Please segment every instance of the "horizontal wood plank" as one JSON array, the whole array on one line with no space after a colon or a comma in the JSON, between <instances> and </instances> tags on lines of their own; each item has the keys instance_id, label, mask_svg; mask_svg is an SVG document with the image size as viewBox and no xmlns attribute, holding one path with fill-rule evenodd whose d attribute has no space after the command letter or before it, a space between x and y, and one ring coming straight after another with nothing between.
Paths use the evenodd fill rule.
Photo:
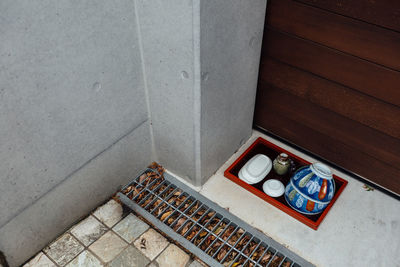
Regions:
<instances>
[{"instance_id":1,"label":"horizontal wood plank","mask_svg":"<svg viewBox=\"0 0 400 267\"><path fill-rule=\"evenodd\" d=\"M269 113L274 113L282 114L295 120L299 121L318 132L329 135L334 139L347 144L355 150L360 151L382 161L394 166L400 170L400 140L391 137L383 134L361 124L357 123L328 110L319 107L287 92L287 91L268 85L260 84L260 94L267 98L264 102L268 105ZM281 101L276 101L278 99Z\"/></svg>"},{"instance_id":2,"label":"horizontal wood plank","mask_svg":"<svg viewBox=\"0 0 400 267\"><path fill-rule=\"evenodd\" d=\"M269 26L277 29L327 46L394 69L400 70L400 33L377 26L366 23L359 20L346 17L327 11L297 2L290 0L273 0L268 3L269 7L267 17Z\"/></svg>"},{"instance_id":3,"label":"horizontal wood plank","mask_svg":"<svg viewBox=\"0 0 400 267\"><path fill-rule=\"evenodd\" d=\"M377 1L355 0L297 0L297 1L346 16L362 20L366 22L374 24L398 31L400 31L400 1L396 0L381 0Z\"/></svg>"},{"instance_id":4,"label":"horizontal wood plank","mask_svg":"<svg viewBox=\"0 0 400 267\"><path fill-rule=\"evenodd\" d=\"M273 29L267 28L264 35L263 57L268 56L288 64L349 87L391 104L400 106L400 72L385 68L381 66L318 44Z\"/></svg>"},{"instance_id":5,"label":"horizontal wood plank","mask_svg":"<svg viewBox=\"0 0 400 267\"><path fill-rule=\"evenodd\" d=\"M400 139L400 108L341 85L322 78L270 58L264 58L260 67L259 79L265 83L285 90L305 100L325 108L370 127L396 138Z\"/></svg>"},{"instance_id":6,"label":"horizontal wood plank","mask_svg":"<svg viewBox=\"0 0 400 267\"><path fill-rule=\"evenodd\" d=\"M258 90L256 107L257 111L254 118L254 123L265 129L318 155L344 168L352 171L364 177L373 182L381 185L400 195L400 170L396 168L390 163L356 149L351 145L352 143L344 140L334 132L323 129L317 130L315 125L305 120L306 112L303 112L304 108L298 109L293 109L291 105L296 104L286 95L284 91L279 92L271 87L267 90ZM336 121L330 121L330 125L336 124ZM277 97L283 101L276 101Z\"/></svg>"}]
</instances>

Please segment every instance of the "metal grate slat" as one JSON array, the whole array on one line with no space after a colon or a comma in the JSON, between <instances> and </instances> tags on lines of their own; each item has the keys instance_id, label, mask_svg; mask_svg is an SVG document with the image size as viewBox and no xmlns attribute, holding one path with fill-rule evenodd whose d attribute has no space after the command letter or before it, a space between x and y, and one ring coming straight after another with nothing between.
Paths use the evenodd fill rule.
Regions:
<instances>
[{"instance_id":1,"label":"metal grate slat","mask_svg":"<svg viewBox=\"0 0 400 267\"><path fill-rule=\"evenodd\" d=\"M215 258L222 248L226 246L226 245L231 248L229 250L226 254L220 261L223 262L223 261L232 247L228 244L227 245L227 241L231 238L235 231L235 230L239 228L238 226L231 222L231 223L227 228L222 236L224 236L228 230L229 228L229 226L236 225L233 227L235 227L231 234L224 240L224 238L222 238L224 241L224 243L219 247L215 253L214 252L213 258Z\"/></svg>"},{"instance_id":2,"label":"metal grate slat","mask_svg":"<svg viewBox=\"0 0 400 267\"><path fill-rule=\"evenodd\" d=\"M117 194L121 201L127 206L138 213L162 231L198 257L203 261L211 266L236 266L239 261L242 266L314 266L272 239L266 236L243 221L201 195L168 174L161 177L156 170L148 168L134 179ZM262 262L266 255L269 262Z\"/></svg>"},{"instance_id":3,"label":"metal grate slat","mask_svg":"<svg viewBox=\"0 0 400 267\"><path fill-rule=\"evenodd\" d=\"M255 263L256 265L256 262L252 259L253 255L257 252L259 248L262 244L261 240L256 247L250 254L248 258L249 258L249 261L251 261Z\"/></svg>"},{"instance_id":4,"label":"metal grate slat","mask_svg":"<svg viewBox=\"0 0 400 267\"><path fill-rule=\"evenodd\" d=\"M252 236L248 237L250 236L246 233L242 236L244 240L245 239L249 239L246 241L244 241L243 247L239 250L237 255L234 259L230 266L231 266L236 262L240 260L240 258L242 258L246 259L242 256L244 255L243 253L244 251L247 247L250 242L253 238ZM235 247L236 249L236 246Z\"/></svg>"},{"instance_id":5,"label":"metal grate slat","mask_svg":"<svg viewBox=\"0 0 400 267\"><path fill-rule=\"evenodd\" d=\"M261 266L261 262L264 256L268 251L269 248L266 244L264 252L259 256L261 257L257 260L256 264L259 266Z\"/></svg>"}]
</instances>

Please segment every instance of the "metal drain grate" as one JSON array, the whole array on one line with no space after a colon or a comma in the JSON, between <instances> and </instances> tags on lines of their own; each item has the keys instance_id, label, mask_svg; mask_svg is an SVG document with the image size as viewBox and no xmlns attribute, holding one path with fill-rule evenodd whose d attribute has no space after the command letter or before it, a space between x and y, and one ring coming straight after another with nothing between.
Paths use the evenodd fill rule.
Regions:
<instances>
[{"instance_id":1,"label":"metal drain grate","mask_svg":"<svg viewBox=\"0 0 400 267\"><path fill-rule=\"evenodd\" d=\"M162 176L154 169L149 168L121 190L118 194L121 201L149 221L159 229L211 266L267 266L275 267L280 266L287 267L314 266L283 246L260 232L216 204L201 195L168 174Z\"/></svg>"}]
</instances>

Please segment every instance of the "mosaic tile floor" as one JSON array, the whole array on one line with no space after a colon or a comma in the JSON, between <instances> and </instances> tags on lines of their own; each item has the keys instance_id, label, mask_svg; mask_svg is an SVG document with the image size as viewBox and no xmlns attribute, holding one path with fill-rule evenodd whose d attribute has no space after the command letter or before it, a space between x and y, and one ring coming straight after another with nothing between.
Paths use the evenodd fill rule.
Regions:
<instances>
[{"instance_id":1,"label":"mosaic tile floor","mask_svg":"<svg viewBox=\"0 0 400 267\"><path fill-rule=\"evenodd\" d=\"M79 266L92 267L103 266L116 267L135 266L140 267L144 266L159 267L198 267L207 266L193 259L179 247L171 243L163 236L143 221L131 213L125 214L121 205L113 200L110 201L98 208L91 214L66 232L46 247L28 262L23 267L51 267L60 266L75 267Z\"/></svg>"}]
</instances>

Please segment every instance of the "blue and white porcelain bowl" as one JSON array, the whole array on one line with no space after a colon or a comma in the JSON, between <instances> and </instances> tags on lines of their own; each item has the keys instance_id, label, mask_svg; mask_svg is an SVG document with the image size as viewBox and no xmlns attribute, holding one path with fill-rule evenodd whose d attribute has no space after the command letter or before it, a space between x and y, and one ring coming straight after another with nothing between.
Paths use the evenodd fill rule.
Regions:
<instances>
[{"instance_id":1,"label":"blue and white porcelain bowl","mask_svg":"<svg viewBox=\"0 0 400 267\"><path fill-rule=\"evenodd\" d=\"M335 185L331 170L325 165L321 163L315 163L298 169L291 179L285 190L285 198L291 207L300 212L308 214L316 214L322 212L332 199L335 191Z\"/></svg>"},{"instance_id":2,"label":"blue and white porcelain bowl","mask_svg":"<svg viewBox=\"0 0 400 267\"><path fill-rule=\"evenodd\" d=\"M321 163L316 163L301 168L292 176L291 181L294 187L298 191L312 200L322 202L329 202L333 197L335 190L335 186L333 178L331 171L328 166Z\"/></svg>"},{"instance_id":3,"label":"blue and white porcelain bowl","mask_svg":"<svg viewBox=\"0 0 400 267\"><path fill-rule=\"evenodd\" d=\"M291 182L290 181L286 188L285 193L285 199L291 208L301 213L309 215L317 214L321 212L325 209L328 204L328 203L315 202L303 195L298 192L293 186Z\"/></svg>"}]
</instances>

